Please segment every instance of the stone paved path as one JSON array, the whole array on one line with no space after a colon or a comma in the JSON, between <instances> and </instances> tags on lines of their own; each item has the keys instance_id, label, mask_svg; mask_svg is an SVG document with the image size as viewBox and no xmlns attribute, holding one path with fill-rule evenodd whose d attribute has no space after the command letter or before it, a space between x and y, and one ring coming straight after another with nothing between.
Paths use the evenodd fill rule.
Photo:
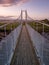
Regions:
<instances>
[{"instance_id":1,"label":"stone paved path","mask_svg":"<svg viewBox=\"0 0 49 65\"><path fill-rule=\"evenodd\" d=\"M23 26L23 27L20 39L17 49L15 52L15 56L14 60L13 60L11 65L39 65L35 58L35 57L32 47L31 42L27 33L25 26Z\"/></svg>"}]
</instances>

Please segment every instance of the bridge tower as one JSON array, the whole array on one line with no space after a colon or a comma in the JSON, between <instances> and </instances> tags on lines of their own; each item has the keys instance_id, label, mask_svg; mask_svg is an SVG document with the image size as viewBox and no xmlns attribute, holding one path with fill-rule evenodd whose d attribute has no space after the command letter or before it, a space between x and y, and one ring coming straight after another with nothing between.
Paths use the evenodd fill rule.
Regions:
<instances>
[{"instance_id":1,"label":"bridge tower","mask_svg":"<svg viewBox=\"0 0 49 65\"><path fill-rule=\"evenodd\" d=\"M27 10L21 10L21 20L23 20L23 11L25 14L25 21L27 21Z\"/></svg>"}]
</instances>

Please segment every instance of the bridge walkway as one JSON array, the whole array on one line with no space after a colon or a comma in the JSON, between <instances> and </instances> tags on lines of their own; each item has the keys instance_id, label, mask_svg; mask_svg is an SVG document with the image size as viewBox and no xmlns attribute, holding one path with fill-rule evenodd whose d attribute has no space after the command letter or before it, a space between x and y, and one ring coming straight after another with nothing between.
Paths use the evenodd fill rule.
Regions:
<instances>
[{"instance_id":1,"label":"bridge walkway","mask_svg":"<svg viewBox=\"0 0 49 65\"><path fill-rule=\"evenodd\" d=\"M34 49L30 40L25 26L23 26L20 38L19 42L15 51L15 53L13 59L11 63L11 65L39 65L38 61L36 57L36 55L34 51Z\"/></svg>"}]
</instances>

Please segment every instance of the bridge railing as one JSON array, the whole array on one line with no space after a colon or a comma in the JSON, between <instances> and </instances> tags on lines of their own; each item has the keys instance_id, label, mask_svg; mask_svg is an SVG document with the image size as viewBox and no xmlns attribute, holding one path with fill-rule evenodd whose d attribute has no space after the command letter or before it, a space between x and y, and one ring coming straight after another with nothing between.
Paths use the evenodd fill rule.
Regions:
<instances>
[{"instance_id":1,"label":"bridge railing","mask_svg":"<svg viewBox=\"0 0 49 65\"><path fill-rule=\"evenodd\" d=\"M16 28L8 35L0 41L0 65L10 65L11 60L14 53L14 51L16 47L18 41L18 37L19 37L22 26L23 25L20 25ZM1 28L7 25L4 25L0 27ZM5 32L6 32L6 31L5 30Z\"/></svg>"},{"instance_id":2,"label":"bridge railing","mask_svg":"<svg viewBox=\"0 0 49 65\"><path fill-rule=\"evenodd\" d=\"M31 40L33 43L34 48L36 52L36 54L39 59L41 65L49 65L49 40L45 37L43 36L34 29L32 28L27 24L26 26L28 30L28 32L30 36ZM43 23L40 24L43 24L44 25ZM46 23L45 26L46 25L47 25ZM43 27L44 29L44 26ZM36 28L37 28L37 27L36 26ZM44 30L43 31L44 33ZM48 25L48 26L49 26L49 25Z\"/></svg>"},{"instance_id":3,"label":"bridge railing","mask_svg":"<svg viewBox=\"0 0 49 65\"><path fill-rule=\"evenodd\" d=\"M5 24L1 26L0 25L0 29L2 29L3 29L5 34L4 34L6 37L6 26L11 23L7 23L9 24ZM1 30L0 31L1 33Z\"/></svg>"},{"instance_id":4,"label":"bridge railing","mask_svg":"<svg viewBox=\"0 0 49 65\"><path fill-rule=\"evenodd\" d=\"M49 33L49 25L45 23L44 24L44 20L42 24L42 22L36 22L35 20L36 26L34 27L37 28L36 30L38 31L39 26L40 27L41 25L42 31L43 35L45 33L43 32L48 33Z\"/></svg>"},{"instance_id":5,"label":"bridge railing","mask_svg":"<svg viewBox=\"0 0 49 65\"><path fill-rule=\"evenodd\" d=\"M17 22L13 22L15 21L4 24L1 26L0 27L0 41L5 37L12 31L21 23Z\"/></svg>"}]
</instances>

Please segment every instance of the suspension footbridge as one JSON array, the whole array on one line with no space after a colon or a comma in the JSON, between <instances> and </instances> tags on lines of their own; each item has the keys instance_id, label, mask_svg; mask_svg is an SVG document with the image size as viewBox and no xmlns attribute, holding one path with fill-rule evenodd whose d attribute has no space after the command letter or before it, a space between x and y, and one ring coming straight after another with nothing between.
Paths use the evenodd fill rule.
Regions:
<instances>
[{"instance_id":1,"label":"suspension footbridge","mask_svg":"<svg viewBox=\"0 0 49 65\"><path fill-rule=\"evenodd\" d=\"M37 31L29 25L27 24L28 20L29 22L32 21L37 23L36 28L37 30L38 28L39 23L42 24L43 28L42 31L43 29L43 35L44 33L44 26L45 26L49 27L49 25L47 24L35 21L31 18L29 17L26 10L22 10L20 15L17 19L18 22L19 20L20 24L12 30L12 26L11 23L6 24L5 24L1 26L0 25L0 29L3 28L4 30L4 35L5 37L1 39L0 44L0 65L49 65L49 40L40 34L39 33L38 31ZM6 26L9 24L11 25L11 31L7 36L6 27ZM25 12L25 20L23 20L23 12Z\"/></svg>"},{"instance_id":2,"label":"suspension footbridge","mask_svg":"<svg viewBox=\"0 0 49 65\"><path fill-rule=\"evenodd\" d=\"M36 65L40 65L39 64L36 57L34 49L33 50L31 42L27 33L27 31L24 25L23 27L20 38L18 45L18 46L15 51L15 55L12 61L12 64L10 65L34 65L32 64Z\"/></svg>"}]
</instances>

